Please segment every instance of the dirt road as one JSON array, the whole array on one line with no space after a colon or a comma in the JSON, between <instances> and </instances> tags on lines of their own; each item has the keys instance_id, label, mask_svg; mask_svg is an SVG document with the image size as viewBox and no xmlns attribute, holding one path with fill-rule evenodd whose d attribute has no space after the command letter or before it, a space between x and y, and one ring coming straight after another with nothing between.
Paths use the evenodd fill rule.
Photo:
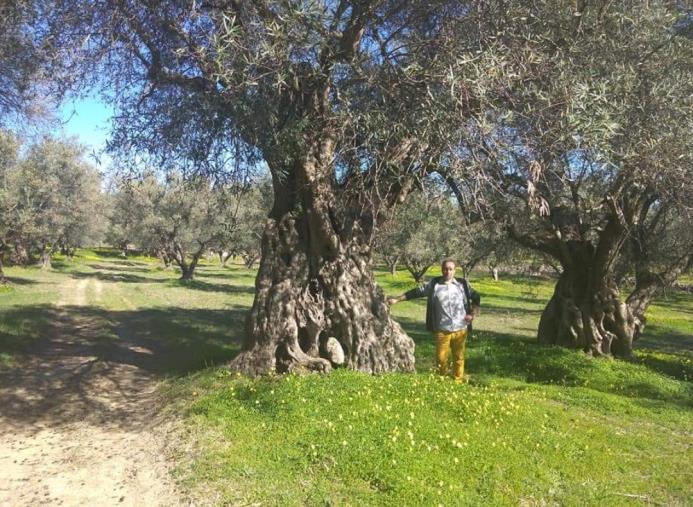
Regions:
<instances>
[{"instance_id":1,"label":"dirt road","mask_svg":"<svg viewBox=\"0 0 693 507\"><path fill-rule=\"evenodd\" d=\"M110 284L95 277L72 278L61 287L59 301L53 306L51 333L36 342L19 368L0 374L0 506L70 505L169 506L184 504L170 477L170 466L165 457L166 440L171 433L172 423L162 424L156 397L157 377L140 366L150 351L126 332L122 323L113 322L106 311L89 313L81 311L88 301L97 302L109 289Z\"/></svg>"}]
</instances>

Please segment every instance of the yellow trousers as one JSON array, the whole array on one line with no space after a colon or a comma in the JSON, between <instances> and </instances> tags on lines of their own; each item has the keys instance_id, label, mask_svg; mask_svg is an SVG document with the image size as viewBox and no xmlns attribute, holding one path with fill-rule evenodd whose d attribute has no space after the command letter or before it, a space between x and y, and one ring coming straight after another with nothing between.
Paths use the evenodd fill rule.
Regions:
<instances>
[{"instance_id":1,"label":"yellow trousers","mask_svg":"<svg viewBox=\"0 0 693 507\"><path fill-rule=\"evenodd\" d=\"M464 358L467 336L467 329L455 332L439 331L435 332L436 348L436 356L440 376L446 376L448 371L448 363L451 351L453 356L453 376L456 381L462 381L464 372Z\"/></svg>"}]
</instances>

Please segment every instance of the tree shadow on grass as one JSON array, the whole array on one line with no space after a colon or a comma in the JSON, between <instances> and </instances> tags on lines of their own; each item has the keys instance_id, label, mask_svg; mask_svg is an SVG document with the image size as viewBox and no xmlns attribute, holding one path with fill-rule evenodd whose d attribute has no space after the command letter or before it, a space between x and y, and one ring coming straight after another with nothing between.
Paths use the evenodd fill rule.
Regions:
<instances>
[{"instance_id":1,"label":"tree shadow on grass","mask_svg":"<svg viewBox=\"0 0 693 507\"><path fill-rule=\"evenodd\" d=\"M231 284L213 283L196 279L190 280L182 280L178 279L171 282L171 284L195 290L207 292L218 292L234 294L241 293L252 294L256 293L254 287L243 286Z\"/></svg>"},{"instance_id":2,"label":"tree shadow on grass","mask_svg":"<svg viewBox=\"0 0 693 507\"><path fill-rule=\"evenodd\" d=\"M645 331L640 339L635 342L634 346L636 350L641 349L645 349L664 352L674 354L686 353L693 354L693 335L688 335L676 332L666 327L654 325L649 325L645 327Z\"/></svg>"},{"instance_id":3,"label":"tree shadow on grass","mask_svg":"<svg viewBox=\"0 0 693 507\"><path fill-rule=\"evenodd\" d=\"M491 311L495 313L512 314L535 315L539 315L543 312L543 308L539 309L532 309L513 307L508 306L496 305L492 303L484 303L484 312Z\"/></svg>"},{"instance_id":4,"label":"tree shadow on grass","mask_svg":"<svg viewBox=\"0 0 693 507\"><path fill-rule=\"evenodd\" d=\"M99 248L93 250L95 255L101 258L112 260L124 260L122 253L122 251L115 249L97 249Z\"/></svg>"},{"instance_id":5,"label":"tree shadow on grass","mask_svg":"<svg viewBox=\"0 0 693 507\"><path fill-rule=\"evenodd\" d=\"M0 373L0 418L19 425L48 419L53 423L70 423L89 417L104 422L132 425L132 418L141 416L142 410L135 410L137 404L152 403L151 397L142 397L142 390L152 388L153 381L167 376L178 376L230 360L239 352L243 336L245 307L234 307L230 309L194 309L167 307L115 312L100 308L79 306L56 307L49 305L37 305L2 311L0 317L5 322L21 322L21 336L34 337L33 343L11 344L2 339L0 348L24 346L25 350L18 367Z\"/></svg>"},{"instance_id":6,"label":"tree shadow on grass","mask_svg":"<svg viewBox=\"0 0 693 507\"><path fill-rule=\"evenodd\" d=\"M593 358L578 350L567 349L562 347L541 345L534 339L514 334L475 330L467 344L465 371L472 375L504 377L533 384L557 384L567 387L582 387L626 397L651 404L652 400L676 404L687 408L693 406L693 384L685 381L689 368L683 356L664 365L655 361L641 361L637 367L630 361ZM434 367L435 346L432 336L418 320L404 318L397 318L403 327L415 341L417 349L417 371L424 371ZM645 371L632 369L644 366L652 372L669 375L674 371L679 371L681 376L676 376L677 380L654 376Z\"/></svg>"},{"instance_id":7,"label":"tree shadow on grass","mask_svg":"<svg viewBox=\"0 0 693 507\"><path fill-rule=\"evenodd\" d=\"M96 270L110 271L119 272L133 272L150 273L155 272L155 267L133 266L126 266L99 264L89 264L90 267Z\"/></svg>"},{"instance_id":8,"label":"tree shadow on grass","mask_svg":"<svg viewBox=\"0 0 693 507\"><path fill-rule=\"evenodd\" d=\"M232 279L245 278L255 280L257 274L253 272L241 272L233 271L228 268L219 268L207 267L205 268L198 268L195 272L195 278L217 278L227 280Z\"/></svg>"},{"instance_id":9,"label":"tree shadow on grass","mask_svg":"<svg viewBox=\"0 0 693 507\"><path fill-rule=\"evenodd\" d=\"M25 278L13 276L6 276L6 279L10 285L26 286L31 285L35 285L38 283L37 281ZM41 282L44 283L46 282Z\"/></svg>"},{"instance_id":10,"label":"tree shadow on grass","mask_svg":"<svg viewBox=\"0 0 693 507\"><path fill-rule=\"evenodd\" d=\"M87 279L92 278L108 282L137 283L161 283L169 281L171 278L151 277L145 277L133 274L125 273L114 273L92 272L74 272L70 274L70 277L78 279Z\"/></svg>"},{"instance_id":11,"label":"tree shadow on grass","mask_svg":"<svg viewBox=\"0 0 693 507\"><path fill-rule=\"evenodd\" d=\"M545 297L541 295L521 296L508 295L504 294L500 295L496 294L491 294L485 297L482 293L482 305L484 308L492 303L488 301L499 300L506 302L511 302L515 301L527 305L541 305L541 310L543 310L550 297ZM516 308L521 309L521 306Z\"/></svg>"}]
</instances>

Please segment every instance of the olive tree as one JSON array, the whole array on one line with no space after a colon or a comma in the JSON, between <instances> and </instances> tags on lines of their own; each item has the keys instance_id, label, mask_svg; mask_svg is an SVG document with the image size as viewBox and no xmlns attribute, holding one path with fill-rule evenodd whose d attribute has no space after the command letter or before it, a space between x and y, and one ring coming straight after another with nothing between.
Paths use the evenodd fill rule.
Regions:
<instances>
[{"instance_id":1,"label":"olive tree","mask_svg":"<svg viewBox=\"0 0 693 507\"><path fill-rule=\"evenodd\" d=\"M691 265L692 241L675 218L688 216L693 205L693 179L690 143L693 133L690 115L693 93L693 46L690 39L690 18L672 2L595 1L596 2L512 2L498 17L497 71L507 77L503 95L486 104L484 113L458 123L462 142L457 147L459 158L445 170L464 170L470 163L482 169L475 183L466 180L467 188L480 183L484 192L469 191L503 222L511 236L522 245L556 260L562 269L555 290L542 315L538 332L540 342L582 348L594 355L629 355L644 325L644 313L657 288ZM615 268L630 247L637 288L624 298L620 293ZM647 255L671 246L670 255ZM519 76L522 86L514 86Z\"/></svg>"},{"instance_id":2,"label":"olive tree","mask_svg":"<svg viewBox=\"0 0 693 507\"><path fill-rule=\"evenodd\" d=\"M447 119L443 123L440 110L450 105L461 115L480 107L480 96L494 93L494 72L479 75L481 68L473 62L493 44L495 10L505 2L473 3L437 0L423 3L387 0L198 2L193 0L170 3L84 2L76 0L63 4L82 13L65 26L65 36L81 43L73 61L83 58L84 79L107 76L120 114L113 147L157 153L164 162L180 154L204 166L210 155L221 158L236 142L248 163L265 162L272 177L274 202L264 229L254 304L248 317L246 339L233 367L251 373L300 368L329 371L331 365L320 351L331 336L341 344L349 367L367 372L414 371L413 341L390 316L383 293L375 284L371 270L370 239L383 211L403 200L413 182L434 167L442 158L441 139L449 135ZM444 90L463 99L440 101ZM463 84L451 87L450 75L461 76Z\"/></svg>"},{"instance_id":3,"label":"olive tree","mask_svg":"<svg viewBox=\"0 0 693 507\"><path fill-rule=\"evenodd\" d=\"M97 240L102 224L100 212L101 205L100 176L92 166L84 161L82 148L72 141L45 139L29 147L13 166L8 168L4 174L6 198L11 204L3 218L7 230L11 230L11 242L21 261L28 261L33 255L38 255L44 268L50 267L52 254L62 248L68 255L78 246Z\"/></svg>"},{"instance_id":4,"label":"olive tree","mask_svg":"<svg viewBox=\"0 0 693 507\"><path fill-rule=\"evenodd\" d=\"M466 243L470 238L466 237L462 231L462 221L453 204L446 195L438 195L432 190L412 193L396 211L390 219L382 224L375 238L375 250L385 259L396 260L404 265L417 283L421 281L429 269L447 257L462 258L466 256Z\"/></svg>"},{"instance_id":5,"label":"olive tree","mask_svg":"<svg viewBox=\"0 0 693 507\"><path fill-rule=\"evenodd\" d=\"M173 262L180 268L182 280L192 280L200 259L209 249L222 247L227 244L237 225L233 199L238 197L230 188L215 184L207 178L201 177L186 178L179 174L170 174L165 178L150 174L141 178L122 181L113 198L111 238L125 244L132 242L142 249L155 252L168 267Z\"/></svg>"}]
</instances>

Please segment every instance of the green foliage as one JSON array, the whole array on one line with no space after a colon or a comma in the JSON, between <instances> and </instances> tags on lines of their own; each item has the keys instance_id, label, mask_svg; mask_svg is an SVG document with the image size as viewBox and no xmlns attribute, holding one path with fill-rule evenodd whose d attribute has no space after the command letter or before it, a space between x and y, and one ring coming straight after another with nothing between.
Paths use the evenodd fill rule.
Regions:
<instances>
[{"instance_id":1,"label":"green foliage","mask_svg":"<svg viewBox=\"0 0 693 507\"><path fill-rule=\"evenodd\" d=\"M113 196L112 225L110 235L112 241L125 251L130 244L160 256L167 263L176 262L182 271L195 266L206 251L213 250L219 251L234 248L246 231L255 230L261 223L255 210L261 208L259 201L261 195L255 187L245 192L233 185L223 185L202 177L187 177L176 172L161 180L154 174L147 175L140 179L123 181ZM258 237L245 241L246 247L259 251Z\"/></svg>"},{"instance_id":2,"label":"green foliage","mask_svg":"<svg viewBox=\"0 0 693 507\"><path fill-rule=\"evenodd\" d=\"M432 190L413 193L394 213L391 218L380 227L375 240L375 249L388 263L404 265L416 280L420 281L430 267L439 263L443 258L460 255L460 251L467 251L464 247L470 243L462 232L464 226L461 216L452 202L444 195L435 195Z\"/></svg>"},{"instance_id":3,"label":"green foliage","mask_svg":"<svg viewBox=\"0 0 693 507\"><path fill-rule=\"evenodd\" d=\"M0 248L20 250L30 256L44 253L49 255L61 248L68 256L76 247L86 243L97 243L102 236L105 218L101 211L103 202L100 187L100 177L95 169L84 161L82 148L74 142L45 138L36 144L27 147L27 152L18 157L19 144L15 143L14 151L0 148L3 153L0 161L3 165L0 182ZM17 259L24 262L28 259Z\"/></svg>"}]
</instances>

